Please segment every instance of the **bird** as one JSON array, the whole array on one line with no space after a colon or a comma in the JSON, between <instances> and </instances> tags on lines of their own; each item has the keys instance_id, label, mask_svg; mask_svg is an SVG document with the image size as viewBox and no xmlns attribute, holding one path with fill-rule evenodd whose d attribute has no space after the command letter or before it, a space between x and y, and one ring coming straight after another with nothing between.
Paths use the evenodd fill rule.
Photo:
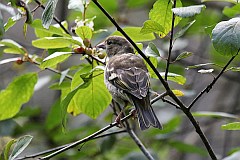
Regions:
<instances>
[{"instance_id":1,"label":"bird","mask_svg":"<svg viewBox=\"0 0 240 160\"><path fill-rule=\"evenodd\" d=\"M104 82L107 88L111 94L114 101L123 106L126 107L129 103L134 106L136 111L138 120L139 126L141 130L145 130L152 126L156 128L162 129L162 126L157 117L151 105L150 100L150 91L149 93L150 85L150 76L147 68L142 58L134 54L134 50L131 44L124 37L118 36L110 36L104 41L96 46L97 49L101 48L106 50L108 61L105 68L104 73Z\"/></svg>"}]
</instances>

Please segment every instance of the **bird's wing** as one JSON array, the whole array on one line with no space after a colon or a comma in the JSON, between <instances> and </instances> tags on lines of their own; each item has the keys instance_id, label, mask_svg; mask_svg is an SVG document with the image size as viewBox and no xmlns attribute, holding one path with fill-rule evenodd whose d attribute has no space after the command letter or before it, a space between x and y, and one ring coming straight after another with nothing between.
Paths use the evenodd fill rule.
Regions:
<instances>
[{"instance_id":1,"label":"bird's wing","mask_svg":"<svg viewBox=\"0 0 240 160\"><path fill-rule=\"evenodd\" d=\"M109 76L108 81L109 81L118 88L119 88L131 94L140 99L141 99L144 97L146 97L149 89L149 75L147 71L137 67L129 67L131 68L118 69L114 69L108 72Z\"/></svg>"}]
</instances>

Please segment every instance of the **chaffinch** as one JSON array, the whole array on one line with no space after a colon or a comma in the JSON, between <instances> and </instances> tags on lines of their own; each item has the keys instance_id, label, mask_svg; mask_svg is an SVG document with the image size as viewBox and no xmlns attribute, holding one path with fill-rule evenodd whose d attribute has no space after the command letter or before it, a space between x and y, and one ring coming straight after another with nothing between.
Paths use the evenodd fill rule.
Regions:
<instances>
[{"instance_id":1,"label":"chaffinch","mask_svg":"<svg viewBox=\"0 0 240 160\"><path fill-rule=\"evenodd\" d=\"M118 36L110 36L102 43L96 46L100 48L106 49L107 56L109 59L105 68L104 75L105 78L104 81L108 89L111 94L113 99L120 105L125 105L129 103L134 105L137 113L139 125L142 131L152 126L161 129L162 127L154 112L150 102L150 95L149 91L150 83L150 77L146 66L143 60L138 56L134 54L134 50L132 46L125 38Z\"/></svg>"}]
</instances>

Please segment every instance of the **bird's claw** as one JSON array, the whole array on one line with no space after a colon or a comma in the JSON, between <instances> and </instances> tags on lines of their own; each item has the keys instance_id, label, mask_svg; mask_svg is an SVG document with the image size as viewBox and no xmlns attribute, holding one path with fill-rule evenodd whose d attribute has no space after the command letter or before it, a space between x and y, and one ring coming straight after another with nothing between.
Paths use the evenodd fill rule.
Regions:
<instances>
[{"instance_id":1,"label":"bird's claw","mask_svg":"<svg viewBox=\"0 0 240 160\"><path fill-rule=\"evenodd\" d=\"M133 119L137 118L137 114L135 113L137 113L136 110L137 109L132 109L129 113L131 114Z\"/></svg>"}]
</instances>

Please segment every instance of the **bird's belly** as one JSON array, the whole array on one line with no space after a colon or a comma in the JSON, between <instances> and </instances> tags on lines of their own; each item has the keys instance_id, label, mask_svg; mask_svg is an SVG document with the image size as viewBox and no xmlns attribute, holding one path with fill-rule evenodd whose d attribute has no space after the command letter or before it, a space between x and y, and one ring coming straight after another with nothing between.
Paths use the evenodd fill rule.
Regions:
<instances>
[{"instance_id":1,"label":"bird's belly","mask_svg":"<svg viewBox=\"0 0 240 160\"><path fill-rule=\"evenodd\" d=\"M127 94L126 93L125 94L123 90L119 89L110 83L107 84L109 85L106 85L108 89L112 96L113 100L114 100L122 106L123 104L124 106L126 102L130 102L132 105L132 103Z\"/></svg>"}]
</instances>

